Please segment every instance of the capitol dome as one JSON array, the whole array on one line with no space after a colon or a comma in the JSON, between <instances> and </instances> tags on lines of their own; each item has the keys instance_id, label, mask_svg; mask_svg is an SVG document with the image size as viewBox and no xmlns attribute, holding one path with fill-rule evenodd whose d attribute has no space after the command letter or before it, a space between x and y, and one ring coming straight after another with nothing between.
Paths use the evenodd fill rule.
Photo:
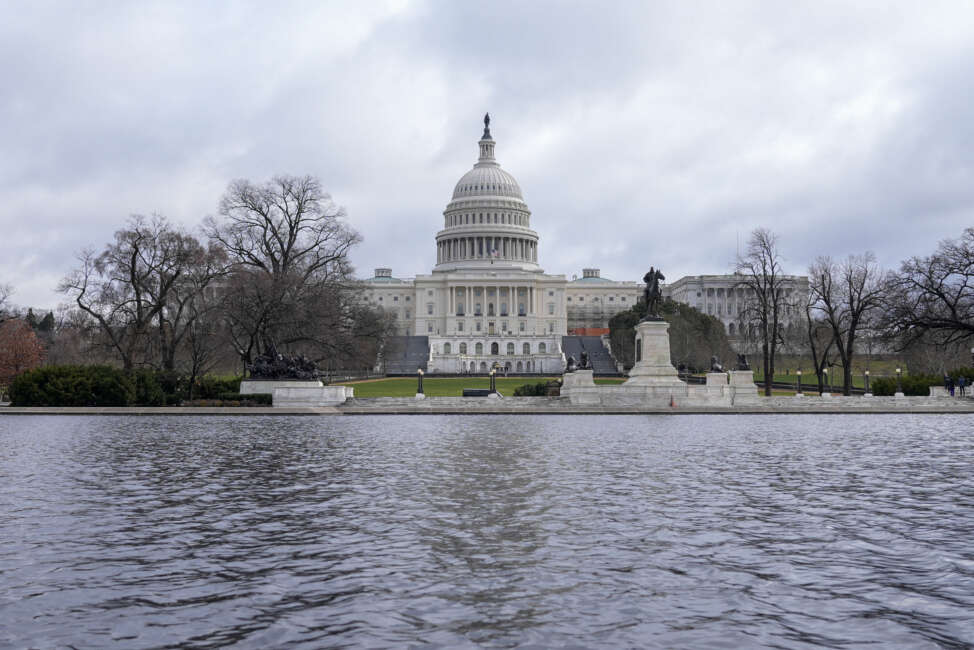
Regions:
<instances>
[{"instance_id":1,"label":"capitol dome","mask_svg":"<svg viewBox=\"0 0 974 650\"><path fill-rule=\"evenodd\" d=\"M478 143L480 155L473 168L462 176L455 186L451 201L444 211L444 229L437 233L437 264L434 271L445 271L498 266L540 272L537 253L538 234L529 228L531 213L523 199L522 191L515 178L501 167L494 157L495 142L489 132L489 115L484 119L485 126L483 136Z\"/></svg>"}]
</instances>

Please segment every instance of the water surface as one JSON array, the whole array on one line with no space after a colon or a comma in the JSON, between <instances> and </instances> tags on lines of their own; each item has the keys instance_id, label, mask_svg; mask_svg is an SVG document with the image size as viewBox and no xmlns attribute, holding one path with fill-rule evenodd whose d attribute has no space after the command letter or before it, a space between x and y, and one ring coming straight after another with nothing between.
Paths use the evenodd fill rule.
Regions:
<instances>
[{"instance_id":1,"label":"water surface","mask_svg":"<svg viewBox=\"0 0 974 650\"><path fill-rule=\"evenodd\" d=\"M974 417L953 415L716 415L712 416L474 416L189 418L183 417L1 417L0 427L0 647L136 648L473 646L668 647L963 647L974 639Z\"/></svg>"}]
</instances>

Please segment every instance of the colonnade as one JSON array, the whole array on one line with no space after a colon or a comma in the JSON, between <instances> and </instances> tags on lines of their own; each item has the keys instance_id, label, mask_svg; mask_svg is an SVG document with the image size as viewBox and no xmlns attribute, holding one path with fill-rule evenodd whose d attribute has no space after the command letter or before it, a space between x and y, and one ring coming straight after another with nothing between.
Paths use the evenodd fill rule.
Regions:
<instances>
[{"instance_id":1,"label":"colonnade","mask_svg":"<svg viewBox=\"0 0 974 650\"><path fill-rule=\"evenodd\" d=\"M531 286L486 284L474 285L450 285L448 292L449 297L448 314L452 316L515 317L521 316L528 317L541 313L542 292ZM524 314L519 307L524 304ZM506 295L502 295L502 289L506 290ZM479 288L480 295L475 294ZM479 314L477 308L478 303L480 307ZM523 291L523 296L518 292ZM506 310L501 309L506 305Z\"/></svg>"},{"instance_id":2,"label":"colonnade","mask_svg":"<svg viewBox=\"0 0 974 650\"><path fill-rule=\"evenodd\" d=\"M537 262L537 242L528 238L493 236L467 236L450 238L437 241L437 263L481 259L498 259L520 261Z\"/></svg>"}]
</instances>

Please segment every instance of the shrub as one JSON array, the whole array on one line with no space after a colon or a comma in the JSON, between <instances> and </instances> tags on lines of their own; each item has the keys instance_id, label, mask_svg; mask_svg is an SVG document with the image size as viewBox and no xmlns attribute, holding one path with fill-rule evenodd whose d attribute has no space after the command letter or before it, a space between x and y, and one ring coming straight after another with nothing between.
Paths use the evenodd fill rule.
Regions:
<instances>
[{"instance_id":1,"label":"shrub","mask_svg":"<svg viewBox=\"0 0 974 650\"><path fill-rule=\"evenodd\" d=\"M548 382L539 382L538 383L524 384L514 389L513 396L546 396L548 393Z\"/></svg>"},{"instance_id":2,"label":"shrub","mask_svg":"<svg viewBox=\"0 0 974 650\"><path fill-rule=\"evenodd\" d=\"M217 395L217 399L224 401L246 402L250 402L255 405L272 405L272 394L266 393L257 393L244 395L234 392L228 392Z\"/></svg>"},{"instance_id":3,"label":"shrub","mask_svg":"<svg viewBox=\"0 0 974 650\"><path fill-rule=\"evenodd\" d=\"M516 388L513 393L514 396L558 396L560 393L560 383L557 381L546 381L529 384L525 384Z\"/></svg>"},{"instance_id":4,"label":"shrub","mask_svg":"<svg viewBox=\"0 0 974 650\"><path fill-rule=\"evenodd\" d=\"M194 399L218 399L219 394L228 393L239 393L240 387L241 377L237 376L205 376L198 379L194 392Z\"/></svg>"},{"instance_id":5,"label":"shrub","mask_svg":"<svg viewBox=\"0 0 974 650\"><path fill-rule=\"evenodd\" d=\"M130 373L132 378L135 390L135 397L134 404L141 406L163 406L166 402L166 394L160 384L159 377L160 374L155 371L146 369L140 369Z\"/></svg>"},{"instance_id":6,"label":"shrub","mask_svg":"<svg viewBox=\"0 0 974 650\"><path fill-rule=\"evenodd\" d=\"M129 406L136 400L135 382L132 377L118 369L106 366L48 366L22 373L12 383L9 392L13 406Z\"/></svg>"},{"instance_id":7,"label":"shrub","mask_svg":"<svg viewBox=\"0 0 974 650\"><path fill-rule=\"evenodd\" d=\"M901 384L904 395L913 396L928 396L930 386L943 385L943 379L932 375L903 375L901 379ZM873 394L879 396L891 396L895 394L896 388L896 377L879 377L870 380L870 387Z\"/></svg>"}]
</instances>

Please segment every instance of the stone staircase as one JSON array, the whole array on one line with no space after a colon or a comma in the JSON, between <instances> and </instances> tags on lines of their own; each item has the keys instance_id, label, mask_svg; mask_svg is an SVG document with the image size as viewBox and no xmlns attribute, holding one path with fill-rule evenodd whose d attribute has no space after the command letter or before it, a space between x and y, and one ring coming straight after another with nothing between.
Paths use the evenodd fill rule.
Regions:
<instances>
[{"instance_id":1,"label":"stone staircase","mask_svg":"<svg viewBox=\"0 0 974 650\"><path fill-rule=\"evenodd\" d=\"M597 336L562 336L562 350L567 361L569 355L573 356L576 361L580 361L582 351L587 352L595 375L604 376L620 376L614 359L603 344L601 337Z\"/></svg>"},{"instance_id":2,"label":"stone staircase","mask_svg":"<svg viewBox=\"0 0 974 650\"><path fill-rule=\"evenodd\" d=\"M387 339L383 352L383 362L386 375L401 375L414 376L419 368L426 371L429 357L429 338L425 336L392 336Z\"/></svg>"}]
</instances>

